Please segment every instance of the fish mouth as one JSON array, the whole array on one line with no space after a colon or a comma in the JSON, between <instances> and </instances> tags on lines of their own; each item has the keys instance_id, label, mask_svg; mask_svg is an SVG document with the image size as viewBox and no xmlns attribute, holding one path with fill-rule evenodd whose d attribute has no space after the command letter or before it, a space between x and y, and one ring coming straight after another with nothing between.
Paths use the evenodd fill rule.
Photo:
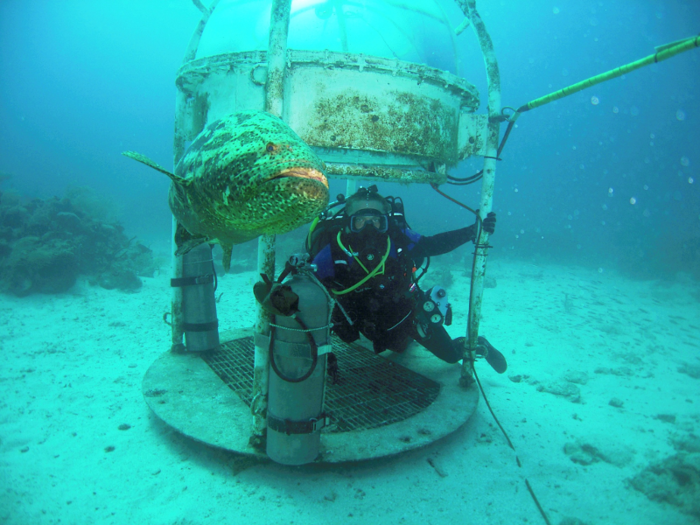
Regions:
<instances>
[{"instance_id":1,"label":"fish mouth","mask_svg":"<svg viewBox=\"0 0 700 525\"><path fill-rule=\"evenodd\" d=\"M328 190L329 186L327 179L322 172L312 168L295 167L283 170L265 180L265 182L283 178L300 178L318 181L324 185Z\"/></svg>"}]
</instances>

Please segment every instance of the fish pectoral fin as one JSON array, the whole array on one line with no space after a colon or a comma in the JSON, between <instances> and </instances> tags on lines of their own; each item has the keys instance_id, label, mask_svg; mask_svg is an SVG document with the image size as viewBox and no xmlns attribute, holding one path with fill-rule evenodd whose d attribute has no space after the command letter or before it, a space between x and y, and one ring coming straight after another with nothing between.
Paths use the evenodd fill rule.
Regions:
<instances>
[{"instance_id":1,"label":"fish pectoral fin","mask_svg":"<svg viewBox=\"0 0 700 525\"><path fill-rule=\"evenodd\" d=\"M177 248L175 255L181 256L203 243L207 242L206 238L202 236L196 237L191 234L178 222L175 234L175 241Z\"/></svg>"},{"instance_id":2,"label":"fish pectoral fin","mask_svg":"<svg viewBox=\"0 0 700 525\"><path fill-rule=\"evenodd\" d=\"M174 182L182 185L186 185L190 182L188 180L178 176L174 174L158 164L154 161L142 154L136 152L130 151L123 151L122 155L137 161L150 167L166 175Z\"/></svg>"},{"instance_id":3,"label":"fish pectoral fin","mask_svg":"<svg viewBox=\"0 0 700 525\"><path fill-rule=\"evenodd\" d=\"M223 259L222 263L224 268L227 273L229 272L231 263L232 255L233 245L229 244L222 244L221 246L223 250Z\"/></svg>"},{"instance_id":4,"label":"fish pectoral fin","mask_svg":"<svg viewBox=\"0 0 700 525\"><path fill-rule=\"evenodd\" d=\"M183 243L179 245L175 253L175 255L179 256L183 255L187 253L196 247L208 241L204 238L198 238L196 239L192 239Z\"/></svg>"}]
</instances>

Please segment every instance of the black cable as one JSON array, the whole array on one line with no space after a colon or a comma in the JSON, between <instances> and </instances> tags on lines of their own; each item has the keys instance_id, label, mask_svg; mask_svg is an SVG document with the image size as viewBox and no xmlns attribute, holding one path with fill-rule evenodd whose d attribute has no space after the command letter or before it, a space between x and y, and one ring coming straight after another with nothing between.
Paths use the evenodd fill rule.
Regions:
<instances>
[{"instance_id":1,"label":"black cable","mask_svg":"<svg viewBox=\"0 0 700 525\"><path fill-rule=\"evenodd\" d=\"M416 278L414 278L413 284L415 284L418 288L418 283L422 277L426 274L429 268L430 264L430 256L425 256L426 263L424 268L421 263L421 268L417 268L422 270L420 275Z\"/></svg>"},{"instance_id":2,"label":"black cable","mask_svg":"<svg viewBox=\"0 0 700 525\"><path fill-rule=\"evenodd\" d=\"M483 170L481 170L469 177L461 178L450 176L447 177L447 184L456 185L469 185L481 179L483 175ZM495 157L488 157L493 158L500 160L501 153L511 132L515 122L515 120L509 120L508 126L500 143Z\"/></svg>"},{"instance_id":3,"label":"black cable","mask_svg":"<svg viewBox=\"0 0 700 525\"><path fill-rule=\"evenodd\" d=\"M274 353L274 341L275 327L270 325L270 342L268 352L270 364L276 374L284 381L292 383L299 383L304 381L312 375L316 368L318 359L318 347L312 335L304 323L297 317L293 317L306 333L312 352L312 363L309 369L302 377L296 378L291 378L280 371L276 363Z\"/></svg>"},{"instance_id":4,"label":"black cable","mask_svg":"<svg viewBox=\"0 0 700 525\"><path fill-rule=\"evenodd\" d=\"M474 213L476 217L475 248L472 261L472 276L470 282L470 287L468 325L468 334L471 334L471 299L473 295L474 279L478 250L487 248L489 244L478 244L483 226L483 221L476 211L440 191L436 184L431 184L433 189L448 199L465 208ZM472 370L477 383L488 409L497 425L505 437L510 448L515 452L515 456L518 466L523 468L514 446L508 435L495 414L489 402L472 361ZM527 478L524 478L526 486L531 496L544 520L547 525L551 525L532 488Z\"/></svg>"},{"instance_id":5,"label":"black cable","mask_svg":"<svg viewBox=\"0 0 700 525\"><path fill-rule=\"evenodd\" d=\"M494 420L504 436L509 446L514 452L517 465L522 469L522 465L518 456L515 448L507 433L496 416L489 402L472 361L472 370L476 381L485 403ZM472 273L470 291L470 300L469 305L470 311L468 317L468 333L471 333L471 299L473 292L474 279L478 249L487 247L489 245L482 245L476 244L472 264ZM527 489L536 505L546 524L552 525L539 502L527 478L524 479ZM482 221L478 214L476 214L477 220L477 227L475 243L477 243L481 233L482 225Z\"/></svg>"},{"instance_id":6,"label":"black cable","mask_svg":"<svg viewBox=\"0 0 700 525\"><path fill-rule=\"evenodd\" d=\"M472 367L473 373L485 403L495 422L505 437L510 448L514 451L516 460L518 467L523 468L516 450L508 435L495 414L486 396L485 392L474 367ZM527 478L524 478L526 486L532 498L544 520L547 525L552 525L538 500Z\"/></svg>"}]
</instances>

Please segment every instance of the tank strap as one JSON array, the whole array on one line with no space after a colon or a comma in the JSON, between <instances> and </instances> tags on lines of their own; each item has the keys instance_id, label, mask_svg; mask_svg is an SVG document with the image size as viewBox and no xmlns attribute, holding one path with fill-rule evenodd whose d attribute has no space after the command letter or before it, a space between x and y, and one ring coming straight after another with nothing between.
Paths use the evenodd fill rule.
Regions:
<instances>
[{"instance_id":1,"label":"tank strap","mask_svg":"<svg viewBox=\"0 0 700 525\"><path fill-rule=\"evenodd\" d=\"M190 277L174 278L171 279L171 287L181 287L214 283L214 274L206 274L204 275Z\"/></svg>"},{"instance_id":2,"label":"tank strap","mask_svg":"<svg viewBox=\"0 0 700 525\"><path fill-rule=\"evenodd\" d=\"M310 434L319 431L330 424L330 416L324 413L320 413L319 417L301 421L295 421L279 418L273 415L268 412L267 419L268 428L287 435L298 434Z\"/></svg>"},{"instance_id":3,"label":"tank strap","mask_svg":"<svg viewBox=\"0 0 700 525\"><path fill-rule=\"evenodd\" d=\"M202 323L183 323L183 328L185 332L206 332L216 330L218 329L218 320L212 322Z\"/></svg>"}]
</instances>

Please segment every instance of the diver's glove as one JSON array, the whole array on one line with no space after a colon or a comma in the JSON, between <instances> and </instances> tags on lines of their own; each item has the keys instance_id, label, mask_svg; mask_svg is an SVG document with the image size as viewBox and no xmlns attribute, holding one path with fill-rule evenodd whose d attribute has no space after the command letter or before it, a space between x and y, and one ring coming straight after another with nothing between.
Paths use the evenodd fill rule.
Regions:
<instances>
[{"instance_id":1,"label":"diver's glove","mask_svg":"<svg viewBox=\"0 0 700 525\"><path fill-rule=\"evenodd\" d=\"M485 232L492 234L495 232L496 220L496 216L495 212L488 212L487 217L482 220L482 227Z\"/></svg>"}]
</instances>

